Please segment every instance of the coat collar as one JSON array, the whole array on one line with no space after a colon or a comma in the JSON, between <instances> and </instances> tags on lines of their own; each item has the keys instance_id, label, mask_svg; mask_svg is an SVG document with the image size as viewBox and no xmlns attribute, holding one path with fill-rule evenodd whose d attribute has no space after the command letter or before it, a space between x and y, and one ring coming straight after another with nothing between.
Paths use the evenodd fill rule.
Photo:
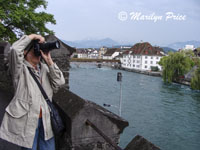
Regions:
<instances>
[{"instance_id":1,"label":"coat collar","mask_svg":"<svg viewBox=\"0 0 200 150\"><path fill-rule=\"evenodd\" d=\"M36 72L35 68L26 60L24 60L24 64L28 67L30 67L34 74L40 78L41 76L42 71L42 67L41 63L38 64L40 75Z\"/></svg>"},{"instance_id":2,"label":"coat collar","mask_svg":"<svg viewBox=\"0 0 200 150\"><path fill-rule=\"evenodd\" d=\"M31 67L29 68L34 69L34 67L26 60L24 60L24 64L28 67Z\"/></svg>"}]
</instances>

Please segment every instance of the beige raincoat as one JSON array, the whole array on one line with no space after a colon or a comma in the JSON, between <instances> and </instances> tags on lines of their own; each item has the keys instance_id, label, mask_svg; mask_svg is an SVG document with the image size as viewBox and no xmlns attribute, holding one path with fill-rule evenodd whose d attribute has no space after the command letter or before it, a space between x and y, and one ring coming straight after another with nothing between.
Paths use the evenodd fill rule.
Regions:
<instances>
[{"instance_id":1,"label":"beige raincoat","mask_svg":"<svg viewBox=\"0 0 200 150\"><path fill-rule=\"evenodd\" d=\"M42 109L42 116L43 124L44 128L45 140L47 140L53 137L53 134L51 126L50 117L48 106L36 83L28 71L27 66L31 67L36 76L38 76L33 68L24 58L24 50L31 41L29 37L25 35L19 40L15 42L12 46L9 58L10 71L12 76L14 89L15 89L15 94L12 100L5 110L6 111L1 125L0 132L0 138L23 147L32 148L33 143L36 129L38 125L39 114L40 112L40 106ZM41 67L41 72L40 77L42 85L48 96L51 101L53 93L57 91L61 85L66 84L62 73L56 64L49 66L43 63L40 63Z\"/></svg>"}]
</instances>

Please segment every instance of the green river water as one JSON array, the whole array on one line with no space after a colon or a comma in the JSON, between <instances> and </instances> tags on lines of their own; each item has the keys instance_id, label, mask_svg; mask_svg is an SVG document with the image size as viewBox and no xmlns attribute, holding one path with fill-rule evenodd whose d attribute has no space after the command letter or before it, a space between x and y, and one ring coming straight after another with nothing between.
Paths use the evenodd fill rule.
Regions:
<instances>
[{"instance_id":1,"label":"green river water","mask_svg":"<svg viewBox=\"0 0 200 150\"><path fill-rule=\"evenodd\" d=\"M189 87L183 85L175 84L168 85L163 83L162 78L149 76L135 73L112 69L107 67L97 68L95 64L81 63L79 67L72 63L70 71L70 90L85 99L93 101L102 106L105 103L118 106L120 95L120 84L116 80L117 72L122 72L123 77L122 80L122 117L126 119L129 123L129 125L120 137L120 146L124 148L132 139L134 137L138 134L150 141L164 150L200 150L200 92L196 91L192 91ZM108 109L114 113L118 113L118 109L115 107L109 107Z\"/></svg>"}]
</instances>

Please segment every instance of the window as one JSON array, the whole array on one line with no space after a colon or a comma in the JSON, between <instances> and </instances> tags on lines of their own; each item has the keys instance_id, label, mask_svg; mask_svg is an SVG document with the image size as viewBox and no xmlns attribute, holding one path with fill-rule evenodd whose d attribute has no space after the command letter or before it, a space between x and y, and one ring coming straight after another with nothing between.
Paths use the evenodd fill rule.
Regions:
<instances>
[{"instance_id":1,"label":"window","mask_svg":"<svg viewBox=\"0 0 200 150\"><path fill-rule=\"evenodd\" d=\"M132 66L135 67L135 65Z\"/></svg>"},{"instance_id":2,"label":"window","mask_svg":"<svg viewBox=\"0 0 200 150\"><path fill-rule=\"evenodd\" d=\"M145 65L146 64L149 62L145 61Z\"/></svg>"},{"instance_id":3,"label":"window","mask_svg":"<svg viewBox=\"0 0 200 150\"><path fill-rule=\"evenodd\" d=\"M153 56L151 56L151 59L153 59Z\"/></svg>"},{"instance_id":4,"label":"window","mask_svg":"<svg viewBox=\"0 0 200 150\"><path fill-rule=\"evenodd\" d=\"M132 57L135 58L135 55Z\"/></svg>"},{"instance_id":5,"label":"window","mask_svg":"<svg viewBox=\"0 0 200 150\"><path fill-rule=\"evenodd\" d=\"M159 59L159 57L156 57L156 59Z\"/></svg>"},{"instance_id":6,"label":"window","mask_svg":"<svg viewBox=\"0 0 200 150\"><path fill-rule=\"evenodd\" d=\"M147 66L145 64L145 68L147 68Z\"/></svg>"},{"instance_id":7,"label":"window","mask_svg":"<svg viewBox=\"0 0 200 150\"><path fill-rule=\"evenodd\" d=\"M139 68L139 65L135 66L138 68Z\"/></svg>"},{"instance_id":8,"label":"window","mask_svg":"<svg viewBox=\"0 0 200 150\"><path fill-rule=\"evenodd\" d=\"M149 58L147 57L149 56L145 56L145 59Z\"/></svg>"},{"instance_id":9,"label":"window","mask_svg":"<svg viewBox=\"0 0 200 150\"><path fill-rule=\"evenodd\" d=\"M151 64L153 64L153 61L151 61Z\"/></svg>"},{"instance_id":10,"label":"window","mask_svg":"<svg viewBox=\"0 0 200 150\"><path fill-rule=\"evenodd\" d=\"M157 60L156 64L160 63L158 62Z\"/></svg>"},{"instance_id":11,"label":"window","mask_svg":"<svg viewBox=\"0 0 200 150\"><path fill-rule=\"evenodd\" d=\"M137 59L137 63L140 63L139 59L138 61Z\"/></svg>"},{"instance_id":12,"label":"window","mask_svg":"<svg viewBox=\"0 0 200 150\"><path fill-rule=\"evenodd\" d=\"M135 60L133 60L133 63L135 63Z\"/></svg>"},{"instance_id":13,"label":"window","mask_svg":"<svg viewBox=\"0 0 200 150\"><path fill-rule=\"evenodd\" d=\"M137 56L137 58L140 58L140 56Z\"/></svg>"}]
</instances>

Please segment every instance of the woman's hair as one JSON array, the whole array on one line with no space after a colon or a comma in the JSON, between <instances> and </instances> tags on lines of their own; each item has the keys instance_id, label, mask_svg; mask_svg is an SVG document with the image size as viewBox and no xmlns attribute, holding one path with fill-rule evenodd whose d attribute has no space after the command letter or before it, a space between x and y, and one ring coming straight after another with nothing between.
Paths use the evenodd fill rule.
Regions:
<instances>
[{"instance_id":1,"label":"woman's hair","mask_svg":"<svg viewBox=\"0 0 200 150\"><path fill-rule=\"evenodd\" d=\"M28 46L23 50L27 51L27 52L24 57L24 59L33 47L33 41L30 42L32 43L28 44Z\"/></svg>"}]
</instances>

